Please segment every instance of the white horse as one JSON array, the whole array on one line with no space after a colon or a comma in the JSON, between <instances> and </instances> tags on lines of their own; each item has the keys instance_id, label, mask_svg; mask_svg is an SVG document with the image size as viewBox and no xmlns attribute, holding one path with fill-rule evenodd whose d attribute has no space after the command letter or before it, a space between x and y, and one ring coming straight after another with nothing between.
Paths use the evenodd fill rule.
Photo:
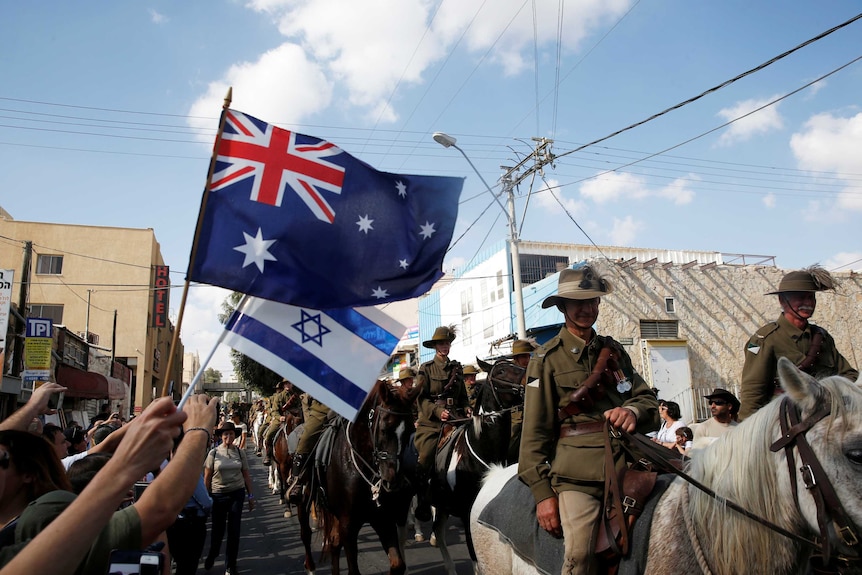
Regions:
<instances>
[{"instance_id":1,"label":"white horse","mask_svg":"<svg viewBox=\"0 0 862 575\"><path fill-rule=\"evenodd\" d=\"M660 498L650 525L651 539L646 555L645 573L652 575L699 573L718 575L756 573L785 574L806 572L812 548L772 529L724 505L721 497L797 536L810 540L820 537L814 490L806 489L799 449L791 442L798 503L795 499L785 448L772 452L769 447L783 436L780 424L782 398L788 398L790 409L799 408L802 422L816 422L803 435L826 474L817 482L831 485L851 524L849 528L858 539L862 522L862 377L855 383L837 375L818 381L800 371L784 357L777 362L780 379L786 392L709 446L693 451L686 473L717 493L719 498L713 498L678 477ZM539 573L532 563L519 555L497 531L477 521L480 514L515 471L514 466L490 471L472 510L470 520L480 572L497 575ZM858 558L862 553L851 537L838 537L831 517L826 519L832 554Z\"/></svg>"}]
</instances>

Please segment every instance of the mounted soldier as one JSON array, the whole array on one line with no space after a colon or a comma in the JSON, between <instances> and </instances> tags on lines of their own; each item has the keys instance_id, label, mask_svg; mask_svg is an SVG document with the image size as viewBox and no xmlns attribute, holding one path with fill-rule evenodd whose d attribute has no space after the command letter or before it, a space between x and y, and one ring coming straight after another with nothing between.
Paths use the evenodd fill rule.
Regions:
<instances>
[{"instance_id":1,"label":"mounted soldier","mask_svg":"<svg viewBox=\"0 0 862 575\"><path fill-rule=\"evenodd\" d=\"M421 389L418 399L419 411L414 443L418 454L418 503L415 515L421 521L430 520L430 495L428 491L428 481L433 468L437 445L444 423L465 417L469 410L469 402L463 379L463 369L460 363L449 359L451 344L456 337L455 326L441 326L436 328L432 338L423 342L423 347L436 350L434 358L420 366L415 384Z\"/></svg>"},{"instance_id":2,"label":"mounted soldier","mask_svg":"<svg viewBox=\"0 0 862 575\"><path fill-rule=\"evenodd\" d=\"M309 393L302 393L302 407L305 421L304 428L292 460L292 466L288 483L288 501L296 505L302 501L302 493L311 476L313 467L307 460L314 449L325 428L327 421L335 415L327 406L313 398Z\"/></svg>"},{"instance_id":3,"label":"mounted soldier","mask_svg":"<svg viewBox=\"0 0 862 575\"><path fill-rule=\"evenodd\" d=\"M763 326L750 338L746 346L745 359L741 381L741 408L739 412L740 419L744 419L769 402L776 393L781 393L781 388L777 384L777 362L779 357L787 357L801 370L818 378L834 375L840 375L855 381L859 374L838 351L833 338L825 329L809 322L816 308L816 292L835 289L835 281L826 269L816 265L802 270L789 272L781 280L777 290L766 295L777 295L782 312L778 319Z\"/></svg>"},{"instance_id":4,"label":"mounted soldier","mask_svg":"<svg viewBox=\"0 0 862 575\"><path fill-rule=\"evenodd\" d=\"M291 391L292 385L289 381L285 379L276 384L276 391L269 399L269 413L267 421L267 428L263 435L263 440L265 451L265 455L262 463L267 466L271 464L273 439L285 419L283 414L286 406L291 397Z\"/></svg>"},{"instance_id":5,"label":"mounted soldier","mask_svg":"<svg viewBox=\"0 0 862 575\"><path fill-rule=\"evenodd\" d=\"M592 327L597 320L601 298L612 292L612 286L588 264L578 269L566 269L560 273L557 294L544 299L542 308L556 306L565 317L565 325L557 335L536 351L528 366L524 417L518 470L520 479L529 486L536 502L536 515L539 526L555 537L564 539L565 555L563 573L568 575L594 574L598 568L594 552L602 510L602 498L605 492L606 430L608 425L628 431L657 427L658 402L647 383L634 369L630 358L621 345L609 337L598 335ZM621 449L615 440L608 457L618 473L626 464Z\"/></svg>"}]
</instances>

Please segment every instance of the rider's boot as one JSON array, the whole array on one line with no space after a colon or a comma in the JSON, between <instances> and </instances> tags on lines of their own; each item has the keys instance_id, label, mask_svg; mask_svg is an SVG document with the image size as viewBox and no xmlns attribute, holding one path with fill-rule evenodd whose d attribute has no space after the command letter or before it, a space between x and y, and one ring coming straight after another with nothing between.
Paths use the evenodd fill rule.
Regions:
<instances>
[{"instance_id":1,"label":"rider's boot","mask_svg":"<svg viewBox=\"0 0 862 575\"><path fill-rule=\"evenodd\" d=\"M304 486L307 482L312 466L305 464L306 454L295 454L293 458L291 471L288 480L288 492L287 497L289 502L295 504L301 503L303 490Z\"/></svg>"},{"instance_id":2,"label":"rider's boot","mask_svg":"<svg viewBox=\"0 0 862 575\"><path fill-rule=\"evenodd\" d=\"M265 454L262 463L266 466L271 465L273 454L273 445L274 441L270 440L271 441L265 441Z\"/></svg>"}]
</instances>

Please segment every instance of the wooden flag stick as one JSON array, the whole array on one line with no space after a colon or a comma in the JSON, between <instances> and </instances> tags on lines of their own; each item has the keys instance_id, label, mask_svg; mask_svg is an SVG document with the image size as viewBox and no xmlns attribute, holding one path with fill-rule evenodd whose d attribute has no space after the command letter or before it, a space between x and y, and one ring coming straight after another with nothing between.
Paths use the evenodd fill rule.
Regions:
<instances>
[{"instance_id":1,"label":"wooden flag stick","mask_svg":"<svg viewBox=\"0 0 862 575\"><path fill-rule=\"evenodd\" d=\"M225 97L219 123L219 127L214 144L205 187L190 254L187 270L187 278L196 258L201 229L217 157L225 123L226 112L232 102L232 87L230 87ZM162 397L171 394L171 373L175 353L177 348L190 282L186 278L184 285L180 306L166 365L162 391Z\"/></svg>"}]
</instances>

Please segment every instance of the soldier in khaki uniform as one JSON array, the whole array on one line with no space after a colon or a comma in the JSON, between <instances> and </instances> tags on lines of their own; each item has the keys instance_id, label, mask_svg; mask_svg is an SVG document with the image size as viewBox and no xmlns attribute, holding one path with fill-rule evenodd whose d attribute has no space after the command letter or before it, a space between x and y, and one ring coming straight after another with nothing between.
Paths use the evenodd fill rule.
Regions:
<instances>
[{"instance_id":1,"label":"soldier in khaki uniform","mask_svg":"<svg viewBox=\"0 0 862 575\"><path fill-rule=\"evenodd\" d=\"M507 457L510 464L518 460L522 430L523 408L512 410L511 417L511 438ZM527 340L522 340L518 339L513 342L512 347L512 361L520 367L526 368L528 365L535 347L533 343ZM522 387L526 382L526 373L521 383Z\"/></svg>"},{"instance_id":2,"label":"soldier in khaki uniform","mask_svg":"<svg viewBox=\"0 0 862 575\"><path fill-rule=\"evenodd\" d=\"M293 385L287 380L283 380L276 385L276 391L269 399L269 407L268 426L263 435L263 440L265 451L265 455L262 463L267 466L271 464L271 460L273 452L273 438L278 432L281 425L285 420L283 412L291 396L290 389Z\"/></svg>"},{"instance_id":3,"label":"soldier in khaki uniform","mask_svg":"<svg viewBox=\"0 0 862 575\"><path fill-rule=\"evenodd\" d=\"M436 328L432 338L423 342L423 347L435 349L435 358L420 365L415 385L422 388L418 397L418 405L419 411L414 444L418 453L418 470L419 476L418 503L415 515L421 522L430 519L430 498L427 488L428 480L433 469L437 443L444 422L465 417L469 408L469 402L464 384L461 364L448 358L451 345L456 336L454 326Z\"/></svg>"},{"instance_id":4,"label":"soldier in khaki uniform","mask_svg":"<svg viewBox=\"0 0 862 575\"><path fill-rule=\"evenodd\" d=\"M564 538L565 550L564 574L592 574L597 568L594 552L604 488L604 440L601 423L606 418L611 426L631 432L639 428L647 430L658 427L658 403L652 391L633 367L629 356L618 344L609 338L597 335L592 326L597 320L601 297L611 293L613 287L588 264L580 268L563 270L560 275L557 294L544 299L543 309L555 305L565 316L565 325L557 335L536 351L528 367L524 417L518 470L520 479L530 487L537 504L536 513L539 526L554 536ZM589 393L594 403L587 411L577 411L558 420L559 409L569 407L570 395L581 387L595 369L600 374L603 394ZM611 346L618 357L618 370L609 375L599 364L602 347ZM619 447L613 442L614 456L618 470L626 464ZM569 408L586 403L578 401Z\"/></svg>"},{"instance_id":5,"label":"soldier in khaki uniform","mask_svg":"<svg viewBox=\"0 0 862 575\"><path fill-rule=\"evenodd\" d=\"M310 478L313 466L307 463L308 457L316 446L331 412L330 408L315 399L305 392L302 396L303 411L305 420L303 431L292 459L292 466L290 476L287 481L289 486L288 491L288 500L295 504L301 502L303 489Z\"/></svg>"},{"instance_id":6,"label":"soldier in khaki uniform","mask_svg":"<svg viewBox=\"0 0 862 575\"><path fill-rule=\"evenodd\" d=\"M475 409L475 401L474 392L477 376L479 372L478 368L472 364L468 364L462 369L464 385L470 407Z\"/></svg>"},{"instance_id":7,"label":"soldier in khaki uniform","mask_svg":"<svg viewBox=\"0 0 862 575\"><path fill-rule=\"evenodd\" d=\"M778 357L786 357L792 361L802 370L818 378L834 375L840 375L855 381L859 374L838 351L833 338L824 328L808 323L816 308L816 292L834 289L834 281L828 271L818 266L812 266L803 270L790 272L783 277L777 290L767 295L777 295L782 312L778 319L760 328L749 340L746 346L741 382L741 400L740 419L744 419L769 402L781 389L777 387L776 372Z\"/></svg>"}]
</instances>

